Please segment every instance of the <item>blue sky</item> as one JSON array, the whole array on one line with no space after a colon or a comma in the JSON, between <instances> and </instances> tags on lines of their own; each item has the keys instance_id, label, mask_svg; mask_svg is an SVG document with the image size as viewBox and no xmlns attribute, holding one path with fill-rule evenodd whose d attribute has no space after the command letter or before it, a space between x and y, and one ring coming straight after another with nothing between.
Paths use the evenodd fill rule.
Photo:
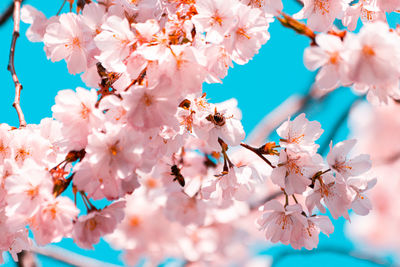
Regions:
<instances>
[{"instance_id":1,"label":"blue sky","mask_svg":"<svg viewBox=\"0 0 400 267\"><path fill-rule=\"evenodd\" d=\"M275 22L270 27L271 39L247 65L241 66L235 65L221 84L204 85L204 89L212 102L219 102L233 97L238 99L243 115L243 125L248 134L264 116L292 94L305 94L312 83L314 75L305 68L302 60L304 48L309 45L309 40L305 37L298 35ZM78 86L85 87L78 76L73 76L68 73L65 62L53 63L47 60L41 43L30 43L25 36L27 25L22 24L21 31L21 36L17 44L15 66L21 82L24 88L21 97L21 105L28 123L39 123L42 118L51 116L51 107L54 103L54 98L60 89L74 89ZM10 75L7 69L8 56L12 30L12 20L0 28L0 35L2 39L0 46L0 77L2 83L0 105L0 123L6 123L17 126L18 122L15 111L11 106L14 96L14 86ZM315 105L306 111L309 118L319 120L326 132L320 139L324 142L342 113L355 98L349 89L340 89L321 104ZM311 255L292 256L280 262L279 266L307 266L311 264L327 266L336 266L340 264L347 266L369 266L371 265L347 257L330 254L315 254ZM85 255L117 264L122 264L118 252L114 251L103 241L92 251L81 250L70 240L64 240L59 245ZM351 249L354 245L343 235L344 220L337 220L335 224L335 232L329 239L321 236L320 247L338 247ZM26 2L45 12L48 17L56 13L62 1L58 0L49 1L27 0ZM293 0L284 0L285 12L293 14L302 8ZM334 143L345 139L348 131L344 122L334 138ZM291 248L281 245L263 252L263 254L276 254ZM41 258L43 266L64 266L47 259ZM2 0L0 4L0 11L5 9L9 1ZM10 263L6 265L14 266Z\"/></svg>"}]
</instances>

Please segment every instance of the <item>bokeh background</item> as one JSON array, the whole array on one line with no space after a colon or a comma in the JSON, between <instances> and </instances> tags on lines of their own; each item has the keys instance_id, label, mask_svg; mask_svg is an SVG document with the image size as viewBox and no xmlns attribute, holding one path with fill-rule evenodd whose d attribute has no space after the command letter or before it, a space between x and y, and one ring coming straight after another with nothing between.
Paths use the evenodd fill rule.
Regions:
<instances>
[{"instance_id":1,"label":"bokeh background","mask_svg":"<svg viewBox=\"0 0 400 267\"><path fill-rule=\"evenodd\" d=\"M303 66L303 51L309 44L309 40L305 37L298 35L291 30L283 27L276 21L270 25L271 39L249 63L243 66L235 65L221 84L204 85L204 90L212 102L219 102L233 97L237 99L243 114L242 122L247 133L251 132L264 116L293 94L302 95L307 93L312 84L315 73L310 72ZM21 23L21 36L18 40L16 49L15 62L16 71L24 88L21 95L21 105L28 123L39 123L42 118L51 116L51 107L54 103L54 99L58 91L64 89L74 89L78 86L86 87L78 75L73 76L68 73L65 61L53 63L46 58L42 43L30 43L24 35L28 25ZM290 246L278 245L267 248L256 248L260 254L275 257L286 255L276 266L308 266L312 265L335 266L374 266L371 263L335 253L328 253L324 250L338 249L352 251L362 250L363 244L355 244L344 235L345 219L335 220L335 232L328 238L321 235L320 249L310 252L293 250ZM324 145L332 137L334 143L344 140L349 135L349 130L343 115L357 97L347 88L340 88L320 102L313 102L305 111L308 118L320 121L325 132L319 141ZM0 108L0 123L6 123L14 126L18 126L18 119L15 111L11 106L14 96L14 85L7 67L12 30L12 19L0 27L0 79L1 83ZM102 241L91 251L79 249L70 239L65 239L57 245L80 254L118 265L123 265L120 252L110 248L106 242ZM27 0L23 3L32 5L45 13L47 17L55 15L63 0ZM284 0L284 12L293 14L300 10L301 6L294 0ZM39 256L42 266L68 266L47 258ZM394 256L387 252L374 251L374 256L382 258L391 262ZM12 0L0 0L0 12L4 11ZM178 261L169 260L162 266L180 266ZM8 256L6 266L16 266ZM335 131L334 137L330 134Z\"/></svg>"}]
</instances>

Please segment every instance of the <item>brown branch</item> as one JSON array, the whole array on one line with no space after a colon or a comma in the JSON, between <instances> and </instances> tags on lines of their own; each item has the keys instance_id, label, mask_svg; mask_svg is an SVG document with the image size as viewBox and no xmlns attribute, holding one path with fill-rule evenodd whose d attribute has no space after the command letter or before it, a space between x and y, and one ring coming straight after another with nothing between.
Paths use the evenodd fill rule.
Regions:
<instances>
[{"instance_id":1,"label":"brown branch","mask_svg":"<svg viewBox=\"0 0 400 267\"><path fill-rule=\"evenodd\" d=\"M14 9L14 5L13 1L10 1L10 3L3 13L0 16L0 26L1 26L8 21L8 19L12 16ZM24 0L22 0L23 3Z\"/></svg>"},{"instance_id":2,"label":"brown branch","mask_svg":"<svg viewBox=\"0 0 400 267\"><path fill-rule=\"evenodd\" d=\"M274 164L273 166L272 164L268 159L263 156L259 150L259 149L252 147L244 143L241 143L240 145L245 148L251 151L257 155L268 164L271 168L275 168Z\"/></svg>"},{"instance_id":3,"label":"brown branch","mask_svg":"<svg viewBox=\"0 0 400 267\"><path fill-rule=\"evenodd\" d=\"M14 4L12 1L7 8L0 17L0 25L2 25L12 16L14 9Z\"/></svg>"},{"instance_id":4,"label":"brown branch","mask_svg":"<svg viewBox=\"0 0 400 267\"><path fill-rule=\"evenodd\" d=\"M260 200L254 202L249 204L250 210L254 210L259 208L259 207L267 202L277 198L285 194L284 193L281 189L280 191L279 191L272 193L271 194L266 196Z\"/></svg>"},{"instance_id":5,"label":"brown branch","mask_svg":"<svg viewBox=\"0 0 400 267\"><path fill-rule=\"evenodd\" d=\"M20 267L34 267L38 266L37 264L37 260L35 256L35 254L30 251L28 251L24 250L17 254L18 260L17 265Z\"/></svg>"},{"instance_id":6,"label":"brown branch","mask_svg":"<svg viewBox=\"0 0 400 267\"><path fill-rule=\"evenodd\" d=\"M13 106L15 108L18 115L20 127L26 127L26 122L22 110L20 106L20 97L22 86L20 83L15 70L14 61L15 49L17 38L19 37L20 21L20 9L22 0L14 0L14 11L13 15L14 23L14 28L13 32L9 58L8 69L10 72L15 85L15 96Z\"/></svg>"}]
</instances>

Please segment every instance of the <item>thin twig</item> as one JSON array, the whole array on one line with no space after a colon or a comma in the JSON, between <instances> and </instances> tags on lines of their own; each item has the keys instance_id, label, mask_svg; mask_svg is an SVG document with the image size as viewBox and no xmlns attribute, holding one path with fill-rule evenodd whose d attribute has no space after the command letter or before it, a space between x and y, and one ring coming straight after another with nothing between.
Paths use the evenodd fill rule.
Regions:
<instances>
[{"instance_id":1,"label":"thin twig","mask_svg":"<svg viewBox=\"0 0 400 267\"><path fill-rule=\"evenodd\" d=\"M271 168L275 168L275 166L266 158L259 152L257 148L252 147L244 143L241 143L240 145L245 148L251 151L257 155L268 164Z\"/></svg>"},{"instance_id":2,"label":"thin twig","mask_svg":"<svg viewBox=\"0 0 400 267\"><path fill-rule=\"evenodd\" d=\"M15 70L14 61L15 49L17 38L19 37L20 21L20 9L22 0L14 0L14 11L13 15L14 23L14 28L13 32L9 58L8 69L11 73L15 86L15 96L13 106L16 110L19 119L20 127L26 127L26 122L22 110L20 106L20 97L22 86L20 83Z\"/></svg>"},{"instance_id":3,"label":"thin twig","mask_svg":"<svg viewBox=\"0 0 400 267\"><path fill-rule=\"evenodd\" d=\"M61 12L63 8L66 3L67 0L64 0L60 8L56 14L57 17Z\"/></svg>"},{"instance_id":4,"label":"thin twig","mask_svg":"<svg viewBox=\"0 0 400 267\"><path fill-rule=\"evenodd\" d=\"M118 267L118 265L110 264L112 263L107 263L91 258L81 255L59 247L55 246L49 246L43 247L33 246L31 250L33 252L56 260L73 266L82 267Z\"/></svg>"}]
</instances>

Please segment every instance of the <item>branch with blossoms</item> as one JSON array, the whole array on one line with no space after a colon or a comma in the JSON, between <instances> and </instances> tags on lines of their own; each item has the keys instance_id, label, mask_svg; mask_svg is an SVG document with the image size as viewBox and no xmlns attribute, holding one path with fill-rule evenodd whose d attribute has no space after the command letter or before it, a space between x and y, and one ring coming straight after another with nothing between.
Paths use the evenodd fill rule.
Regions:
<instances>
[{"instance_id":1,"label":"branch with blossoms","mask_svg":"<svg viewBox=\"0 0 400 267\"><path fill-rule=\"evenodd\" d=\"M372 167L369 156L364 154L354 157L347 156L356 143L354 138L333 145L324 162L316 143L323 131L319 122L308 120L304 113L286 120L277 130L280 139L257 146L244 142L245 136L236 100L212 104L202 90L202 83L221 83L233 63L246 64L270 38L268 28L276 16L282 24L311 39L311 46L305 50L305 65L312 70L321 69L316 77L315 88L325 94L342 85L353 85L356 90L368 90L368 99L376 98L384 102L395 96L399 76L395 43L399 37L382 22L367 24L358 35L331 29L334 20L344 8L349 12L342 20L345 25L353 27L354 7L365 8L362 1L352 6L340 0L332 6L320 1L304 2L303 10L292 17L282 12L283 6L280 1L199 0L143 1L102 1L69 1L71 11L47 18L32 6L25 5L21 11L21 19L30 25L26 35L33 42L43 42L46 54L52 62L65 60L70 74L79 74L89 89L80 88L58 92L52 109L53 117L42 120L39 125L26 125L20 111L20 130L4 124L0 126L0 214L5 240L0 239L0 251L9 251L16 259L16 253L30 249L29 228L39 246L60 241L63 237L71 237L79 247L90 249L103 237L114 247L125 251L125 261L133 266L143 255L155 264L168 256L183 258L192 263L229 264L228 259L246 262L247 253L232 253L234 244L247 244L259 239L249 225L255 218L266 239L274 243L289 244L296 249L317 247L320 231L329 236L334 230L330 217L318 213L330 212L334 219L341 217L349 219L349 209L360 215L367 215L372 208L365 194L377 182L364 174ZM15 27L18 34L20 1L15 1ZM309 102L307 97L298 102L296 113ZM19 103L20 84L16 78L16 97ZM64 196L66 190L73 190L74 200ZM108 200L108 205L101 207L97 200ZM378 31L381 38L371 38ZM12 48L10 63L15 56ZM307 19L306 25L297 19ZM387 54L386 49L393 52L395 56ZM261 214L254 209L260 205ZM386 70L374 73L375 68ZM71 12L76 4L76 13Z\"/></svg>"}]
</instances>

